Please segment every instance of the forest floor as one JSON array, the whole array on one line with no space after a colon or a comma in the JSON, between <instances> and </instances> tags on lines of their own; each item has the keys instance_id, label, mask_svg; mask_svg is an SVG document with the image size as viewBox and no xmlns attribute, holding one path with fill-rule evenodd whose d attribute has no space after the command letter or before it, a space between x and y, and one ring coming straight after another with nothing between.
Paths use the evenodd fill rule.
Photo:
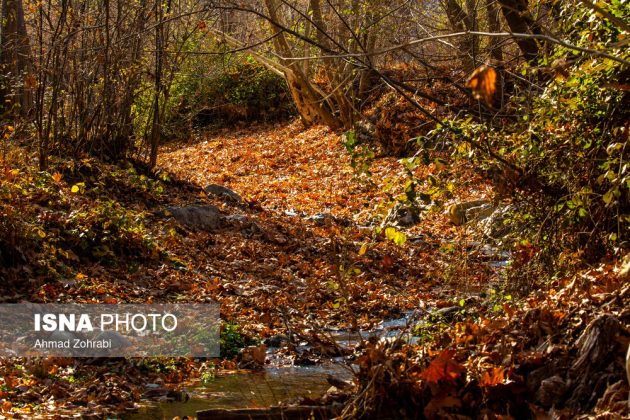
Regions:
<instances>
[{"instance_id":1,"label":"forest floor","mask_svg":"<svg viewBox=\"0 0 630 420\"><path fill-rule=\"evenodd\" d=\"M419 223L403 231L407 242L400 247L375 230L394 198L402 194L407 175L396 158L380 157L373 160L369 177L355 172L339 135L320 127L305 129L297 122L240 127L200 133L186 143L173 143L162 149L158 171L152 176L137 166L112 166L89 159L56 165L47 173L24 169L35 166L23 149L12 150L15 167L5 166L2 187L2 210L15 235L0 242L0 250L12 260L2 268L4 301L111 303L220 302L222 319L238 327L239 333L255 342L292 330L311 345L308 363L335 355L334 345L321 332L333 329L371 330L383 321L416 311L429 314L445 308L450 316L432 320L416 333L423 345L388 348L386 344L370 343L356 358L361 370L355 385L362 389L374 388L354 398L354 407L368 407L366 396L389 403L399 398L401 409L423 402L427 418L458 412L478 416L486 410L508 414L510 406L543 413L552 405L553 395L538 395L546 376L531 379L530 371L566 372L569 366L588 376L591 369L611 370L600 390L585 398L583 390L574 392L576 385L591 386L573 375L554 384L565 399L578 398L589 410L606 390L608 397L598 410L622 412L617 404L628 386L621 383L609 396L607 387L619 383L622 350L605 350L609 364L575 365L584 355L576 341L599 314L615 315L621 333L612 339L621 348L627 340L630 288L611 263L597 266L517 301L503 289L504 269L491 264L473 230L452 225L444 211L426 212ZM176 390L205 375L210 365L190 359L143 361L109 360L89 363L72 358L4 359L0 362L2 413L5 417L118 413L131 410L143 396L146 383L159 383ZM236 216L219 229L207 231L179 225L165 208L193 204L214 204L223 214ZM467 166L450 167L450 202L492 197L491 189ZM244 199L241 204L204 193L207 184L224 184ZM420 176L438 170L435 163L414 169ZM237 369L236 361L225 359L216 369ZM373 387L376 370L383 386Z\"/></svg>"}]
</instances>

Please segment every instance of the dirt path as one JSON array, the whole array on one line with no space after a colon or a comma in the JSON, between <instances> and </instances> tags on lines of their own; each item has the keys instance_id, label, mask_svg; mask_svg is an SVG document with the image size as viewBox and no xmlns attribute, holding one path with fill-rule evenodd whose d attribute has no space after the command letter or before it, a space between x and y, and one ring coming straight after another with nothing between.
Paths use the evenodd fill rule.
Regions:
<instances>
[{"instance_id":1,"label":"dirt path","mask_svg":"<svg viewBox=\"0 0 630 420\"><path fill-rule=\"evenodd\" d=\"M211 183L224 184L239 193L248 201L260 204L263 208L281 213L291 210L308 214L329 213L337 217L351 217L356 212L373 206L385 196L379 190L385 178L390 177L400 169L394 158L380 159L373 166L375 186L362 185L354 180L355 174L350 165L349 156L341 142L340 136L323 127L304 130L300 122L296 121L290 124L224 130L199 136L194 143L184 147L177 145L172 150L161 154L162 165L170 171L201 186Z\"/></svg>"}]
</instances>

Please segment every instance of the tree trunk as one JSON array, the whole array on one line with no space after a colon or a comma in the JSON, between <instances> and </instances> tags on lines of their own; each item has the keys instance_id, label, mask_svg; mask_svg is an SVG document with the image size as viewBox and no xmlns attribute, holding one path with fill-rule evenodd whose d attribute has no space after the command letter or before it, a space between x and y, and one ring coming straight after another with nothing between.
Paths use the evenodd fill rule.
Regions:
<instances>
[{"instance_id":1,"label":"tree trunk","mask_svg":"<svg viewBox=\"0 0 630 420\"><path fill-rule=\"evenodd\" d=\"M527 8L527 0L499 0L503 14L512 33L517 33L530 34L537 33L538 29L529 16ZM527 61L531 62L537 59L539 54L539 47L535 39L527 38L517 38L516 42L522 52L524 57Z\"/></svg>"},{"instance_id":2,"label":"tree trunk","mask_svg":"<svg viewBox=\"0 0 630 420\"><path fill-rule=\"evenodd\" d=\"M340 128L342 124L333 114L331 110L327 105L324 98L309 81L307 76L303 72L301 66L297 61L285 60L281 60L284 67L284 71L288 86L297 109L305 125L324 124L334 129ZM292 57L291 50L282 30L277 26L272 23L271 28L274 39L274 46L280 56L288 59ZM278 6L275 0L265 0L265 4L271 21L282 25L277 13Z\"/></svg>"},{"instance_id":3,"label":"tree trunk","mask_svg":"<svg viewBox=\"0 0 630 420\"><path fill-rule=\"evenodd\" d=\"M157 162L158 149L160 140L161 128L160 98L162 90L163 47L163 10L161 2L156 1L154 10L156 22L155 35L155 85L154 83L155 93L153 105L152 122L150 137L150 147L149 166L152 170L156 166Z\"/></svg>"},{"instance_id":4,"label":"tree trunk","mask_svg":"<svg viewBox=\"0 0 630 420\"><path fill-rule=\"evenodd\" d=\"M494 0L486 0L486 9L489 32L496 33L500 32L500 18L499 14L500 12ZM503 60L503 56L499 38L494 37L490 37L488 47L490 52L490 56L497 64L501 64Z\"/></svg>"},{"instance_id":5,"label":"tree trunk","mask_svg":"<svg viewBox=\"0 0 630 420\"><path fill-rule=\"evenodd\" d=\"M0 112L14 112L19 115L25 116L29 114L33 105L31 65L31 52L24 17L22 0L2 0L0 15L0 76L4 80L0 80Z\"/></svg>"},{"instance_id":6,"label":"tree trunk","mask_svg":"<svg viewBox=\"0 0 630 420\"><path fill-rule=\"evenodd\" d=\"M455 0L447 0L445 6L447 16L453 30L457 32L464 32L467 30L474 30L474 21ZM458 43L458 47L460 51L460 58L463 68L466 73L471 73L475 68L475 46L478 41L476 37L462 37Z\"/></svg>"}]
</instances>

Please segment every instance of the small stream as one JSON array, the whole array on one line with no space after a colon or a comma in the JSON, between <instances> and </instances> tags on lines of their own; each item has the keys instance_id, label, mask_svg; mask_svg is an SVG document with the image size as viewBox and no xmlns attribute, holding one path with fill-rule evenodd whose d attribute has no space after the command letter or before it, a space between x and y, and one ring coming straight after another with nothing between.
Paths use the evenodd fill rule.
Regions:
<instances>
[{"instance_id":1,"label":"small stream","mask_svg":"<svg viewBox=\"0 0 630 420\"><path fill-rule=\"evenodd\" d=\"M197 411L215 408L239 408L262 407L276 405L302 396L315 398L324 394L330 387L325 377L330 374L340 379L348 380L352 378L351 372L341 364L333 363L325 363L320 365L310 366L298 366L274 368L268 368L260 372L239 373L216 377L210 383L184 389L191 398L186 402L147 402L135 412L120 417L125 420L171 420L176 416L195 416Z\"/></svg>"},{"instance_id":2,"label":"small stream","mask_svg":"<svg viewBox=\"0 0 630 420\"><path fill-rule=\"evenodd\" d=\"M185 402L165 402L145 401L137 411L121 416L122 420L171 420L175 417L196 416L197 411L218 408L245 408L273 406L303 397L316 399L324 394L330 387L325 377L331 375L338 379L350 381L353 376L351 371L344 363L343 358L319 364L303 366L292 365L286 366L286 357L275 353L278 349L270 348L267 357L274 361L271 366L259 372L255 371L218 375L210 382L183 389L191 398ZM427 312L418 310L404 313L401 318L382 322L374 330L357 332L339 331L328 331L324 335L335 341L340 347L350 349L369 337L388 339L398 338L411 343L417 342L418 338L410 334L410 327L427 323L426 318L432 311ZM489 250L483 250L493 257L489 264L497 269L503 269L508 264L510 255L506 253L498 253L494 248ZM439 314L446 314L458 306L434 311ZM298 350L308 350L309 346L298 346Z\"/></svg>"},{"instance_id":3,"label":"small stream","mask_svg":"<svg viewBox=\"0 0 630 420\"><path fill-rule=\"evenodd\" d=\"M353 374L345 364L343 358L314 365L303 365L282 366L287 363L286 356L274 354L277 349L271 348L268 353L268 358L273 361L271 366L260 372L255 371L218 375L211 381L202 385L186 387L184 391L191 397L187 402L166 402L144 401L137 411L121 416L125 420L171 420L176 416L195 416L197 411L215 408L244 408L273 406L301 397L310 397L315 399L323 395L331 386L326 379L329 374L340 380L351 381ZM409 311L403 318L382 322L375 330L362 332L330 331L326 335L345 348L352 348L362 340L372 336L385 338L399 335L401 330L406 328L415 315ZM298 350L308 350L309 346L298 346Z\"/></svg>"}]
</instances>

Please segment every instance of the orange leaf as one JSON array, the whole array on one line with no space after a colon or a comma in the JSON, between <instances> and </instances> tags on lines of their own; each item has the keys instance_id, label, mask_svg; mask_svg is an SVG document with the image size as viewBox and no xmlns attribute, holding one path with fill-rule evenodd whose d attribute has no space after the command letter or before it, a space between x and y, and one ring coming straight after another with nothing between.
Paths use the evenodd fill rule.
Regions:
<instances>
[{"instance_id":1,"label":"orange leaf","mask_svg":"<svg viewBox=\"0 0 630 420\"><path fill-rule=\"evenodd\" d=\"M496 83L497 75L495 70L491 67L484 65L475 70L469 78L465 87L472 89L473 95L476 99L483 99L488 105L492 105L493 96L496 90Z\"/></svg>"},{"instance_id":2,"label":"orange leaf","mask_svg":"<svg viewBox=\"0 0 630 420\"><path fill-rule=\"evenodd\" d=\"M425 380L428 382L432 382L436 383L441 380L450 381L456 380L465 370L465 368L455 361L452 357L456 354L454 350L446 349L440 353L420 375L420 378Z\"/></svg>"},{"instance_id":3,"label":"orange leaf","mask_svg":"<svg viewBox=\"0 0 630 420\"><path fill-rule=\"evenodd\" d=\"M27 74L24 80L24 84L27 88L32 89L36 87L37 87L38 83L36 77L32 74Z\"/></svg>"},{"instance_id":4,"label":"orange leaf","mask_svg":"<svg viewBox=\"0 0 630 420\"><path fill-rule=\"evenodd\" d=\"M2 411L4 412L8 412L10 411L12 407L12 403L9 401L4 401L2 404Z\"/></svg>"},{"instance_id":5,"label":"orange leaf","mask_svg":"<svg viewBox=\"0 0 630 420\"><path fill-rule=\"evenodd\" d=\"M62 178L62 174L61 174L57 172L53 174L52 177L55 182L58 183L60 182Z\"/></svg>"},{"instance_id":6,"label":"orange leaf","mask_svg":"<svg viewBox=\"0 0 630 420\"><path fill-rule=\"evenodd\" d=\"M505 378L505 367L495 367L490 370L483 373L481 377L480 386L493 386L504 383Z\"/></svg>"}]
</instances>

